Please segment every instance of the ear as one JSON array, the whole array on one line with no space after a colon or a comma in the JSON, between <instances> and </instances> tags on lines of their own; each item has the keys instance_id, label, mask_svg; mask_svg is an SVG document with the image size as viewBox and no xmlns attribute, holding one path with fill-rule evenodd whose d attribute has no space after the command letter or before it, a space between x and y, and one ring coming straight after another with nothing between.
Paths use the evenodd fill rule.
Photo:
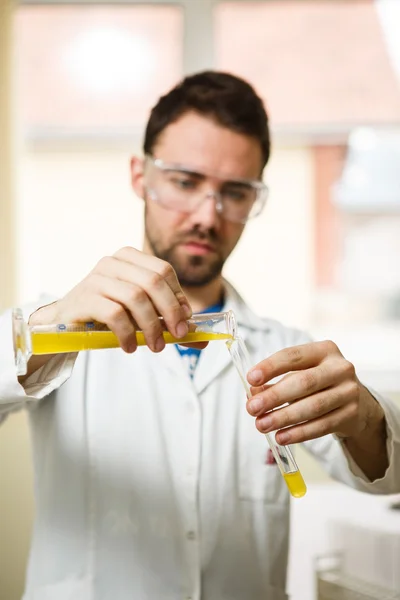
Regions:
<instances>
[{"instance_id":1,"label":"ear","mask_svg":"<svg viewBox=\"0 0 400 600\"><path fill-rule=\"evenodd\" d=\"M145 194L144 193L144 160L137 157L132 157L130 162L131 180L131 184L133 189L135 193L138 197L143 199Z\"/></svg>"}]
</instances>

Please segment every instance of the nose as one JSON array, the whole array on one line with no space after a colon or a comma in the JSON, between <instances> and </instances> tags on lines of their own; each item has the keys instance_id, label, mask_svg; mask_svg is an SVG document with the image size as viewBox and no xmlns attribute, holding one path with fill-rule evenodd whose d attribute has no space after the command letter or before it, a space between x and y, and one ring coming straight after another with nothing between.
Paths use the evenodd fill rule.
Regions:
<instances>
[{"instance_id":1,"label":"nose","mask_svg":"<svg viewBox=\"0 0 400 600\"><path fill-rule=\"evenodd\" d=\"M221 202L218 192L210 191L204 197L202 201L191 215L193 223L209 229L218 225L220 220Z\"/></svg>"}]
</instances>

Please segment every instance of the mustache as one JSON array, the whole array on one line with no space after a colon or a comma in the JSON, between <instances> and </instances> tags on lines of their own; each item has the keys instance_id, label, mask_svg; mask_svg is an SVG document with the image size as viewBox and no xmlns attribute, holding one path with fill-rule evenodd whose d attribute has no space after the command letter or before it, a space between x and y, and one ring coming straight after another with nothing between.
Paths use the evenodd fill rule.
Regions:
<instances>
[{"instance_id":1,"label":"mustache","mask_svg":"<svg viewBox=\"0 0 400 600\"><path fill-rule=\"evenodd\" d=\"M210 243L210 245L214 245L219 240L217 232L213 229L205 230L201 230L197 228L192 229L192 230L181 235L179 237L174 245L178 245L182 243L193 242Z\"/></svg>"}]
</instances>

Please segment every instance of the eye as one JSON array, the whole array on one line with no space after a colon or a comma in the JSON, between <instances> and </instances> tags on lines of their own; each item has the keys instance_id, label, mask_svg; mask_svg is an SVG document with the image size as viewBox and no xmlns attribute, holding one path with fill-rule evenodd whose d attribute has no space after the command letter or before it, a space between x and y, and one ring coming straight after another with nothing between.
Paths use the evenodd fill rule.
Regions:
<instances>
[{"instance_id":1,"label":"eye","mask_svg":"<svg viewBox=\"0 0 400 600\"><path fill-rule=\"evenodd\" d=\"M180 189L184 190L188 190L195 189L196 187L196 181L186 176L174 176L171 180L174 185Z\"/></svg>"},{"instance_id":2,"label":"eye","mask_svg":"<svg viewBox=\"0 0 400 600\"><path fill-rule=\"evenodd\" d=\"M223 190L223 194L225 198L236 203L244 202L249 200L251 196L251 190L241 186L242 187L227 187Z\"/></svg>"}]
</instances>

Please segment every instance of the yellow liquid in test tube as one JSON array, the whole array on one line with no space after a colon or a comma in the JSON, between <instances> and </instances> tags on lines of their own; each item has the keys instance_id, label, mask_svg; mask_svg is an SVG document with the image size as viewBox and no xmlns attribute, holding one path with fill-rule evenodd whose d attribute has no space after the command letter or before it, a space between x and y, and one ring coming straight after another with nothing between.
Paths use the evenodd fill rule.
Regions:
<instances>
[{"instance_id":1,"label":"yellow liquid in test tube","mask_svg":"<svg viewBox=\"0 0 400 600\"><path fill-rule=\"evenodd\" d=\"M78 352L84 350L115 348L119 347L119 343L115 334L110 331L47 332L37 332L33 331L31 335L32 353L36 355L59 353ZM212 333L199 331L188 333L184 338L178 339L174 337L168 332L163 332L163 336L166 343L175 343L179 344L220 340L228 340L233 338L230 334L222 333ZM142 346L146 345L144 334L137 331L136 336L138 346Z\"/></svg>"},{"instance_id":2,"label":"yellow liquid in test tube","mask_svg":"<svg viewBox=\"0 0 400 600\"><path fill-rule=\"evenodd\" d=\"M303 497L306 493L307 489L303 478L299 470L295 472L283 474L284 479L290 492L293 497L298 498Z\"/></svg>"}]
</instances>

